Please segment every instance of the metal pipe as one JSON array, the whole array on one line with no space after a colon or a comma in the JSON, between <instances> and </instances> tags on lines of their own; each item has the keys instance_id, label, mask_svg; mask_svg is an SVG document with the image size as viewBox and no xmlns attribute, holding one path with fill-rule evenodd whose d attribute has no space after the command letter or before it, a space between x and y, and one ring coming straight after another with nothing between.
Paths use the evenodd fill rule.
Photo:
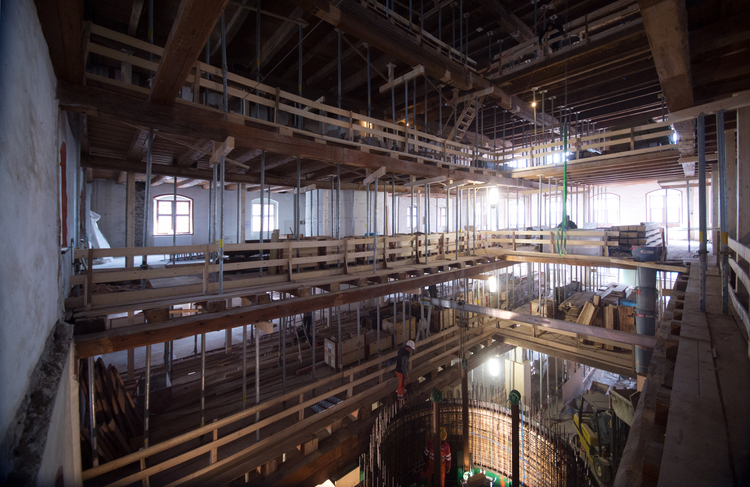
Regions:
<instances>
[{"instance_id":1,"label":"metal pipe","mask_svg":"<svg viewBox=\"0 0 750 487\"><path fill-rule=\"evenodd\" d=\"M259 240L261 246L264 242L264 211L265 203L264 199L265 177L265 151L261 151L260 184L260 217ZM259 258L260 262L264 260L264 251L261 247ZM259 276L263 278L263 267L259 267Z\"/></svg>"},{"instance_id":2,"label":"metal pipe","mask_svg":"<svg viewBox=\"0 0 750 487\"><path fill-rule=\"evenodd\" d=\"M145 378L144 409L144 448L148 448L149 444L149 426L150 404L150 394L151 372L151 344L146 345L146 363ZM91 384L92 388L93 384Z\"/></svg>"},{"instance_id":3,"label":"metal pipe","mask_svg":"<svg viewBox=\"0 0 750 487\"><path fill-rule=\"evenodd\" d=\"M699 181L699 198L700 254L701 273L700 288L700 311L706 311L706 286L707 264L707 215L706 211L707 207L706 172L705 149L705 118L703 114L698 115L698 147Z\"/></svg>"},{"instance_id":4,"label":"metal pipe","mask_svg":"<svg viewBox=\"0 0 750 487\"><path fill-rule=\"evenodd\" d=\"M253 325L255 330L255 403L256 405L260 403L260 365L259 361L260 353L260 333L257 325ZM315 343L313 338L313 379L314 381L315 359ZM256 442L260 440L260 428L256 430ZM255 422L257 423L260 418L260 413L258 410L255 415ZM203 336L203 343L205 346L205 333ZM205 365L205 352L202 359ZM313 326L313 337L316 329Z\"/></svg>"},{"instance_id":5,"label":"metal pipe","mask_svg":"<svg viewBox=\"0 0 750 487\"><path fill-rule=\"evenodd\" d=\"M690 253L691 249L691 233L690 210L690 188L689 181L686 181L686 203L687 225L687 230L688 250Z\"/></svg>"},{"instance_id":6,"label":"metal pipe","mask_svg":"<svg viewBox=\"0 0 750 487\"><path fill-rule=\"evenodd\" d=\"M144 205L144 214L145 216L143 224L142 246L147 248L147 239L149 224L151 204L150 199L150 193L152 169L153 151L153 143L154 135L153 128L149 128L147 144L147 160ZM146 269L148 256L145 253L142 257L142 268ZM88 232L89 227L88 223L89 217L88 213L83 220L87 222L86 231ZM86 243L88 243L88 234L86 234L84 238ZM145 280L142 280L142 289L145 289ZM85 182L83 186L87 186Z\"/></svg>"},{"instance_id":7,"label":"metal pipe","mask_svg":"<svg viewBox=\"0 0 750 487\"><path fill-rule=\"evenodd\" d=\"M89 356L87 360L88 376L89 413L90 433L90 441L93 466L96 467L99 465L97 440L95 410L95 388L94 365L94 358ZM147 426L145 426L145 435L144 437L145 447L147 447ZM147 414L144 418L148 418Z\"/></svg>"},{"instance_id":8,"label":"metal pipe","mask_svg":"<svg viewBox=\"0 0 750 487\"><path fill-rule=\"evenodd\" d=\"M225 186L225 157L220 157L220 182L221 186L220 199L220 238L219 261L219 295L223 294L224 257L224 208Z\"/></svg>"},{"instance_id":9,"label":"metal pipe","mask_svg":"<svg viewBox=\"0 0 750 487\"><path fill-rule=\"evenodd\" d=\"M375 273L377 270L377 209L378 181L377 177L374 181L374 199L373 222L373 272Z\"/></svg>"},{"instance_id":10,"label":"metal pipe","mask_svg":"<svg viewBox=\"0 0 750 487\"><path fill-rule=\"evenodd\" d=\"M205 333L201 335L201 427L205 426L205 390L206 380L205 376L206 366L206 337Z\"/></svg>"},{"instance_id":11,"label":"metal pipe","mask_svg":"<svg viewBox=\"0 0 750 487\"><path fill-rule=\"evenodd\" d=\"M396 190L395 177L395 173L392 173L391 184L392 182L392 195L391 202L392 206L391 210L392 218L392 235L396 235L397 228L396 227Z\"/></svg>"},{"instance_id":12,"label":"metal pipe","mask_svg":"<svg viewBox=\"0 0 750 487\"><path fill-rule=\"evenodd\" d=\"M176 246L176 227L177 205L177 177L173 177L173 192L172 215L173 239L173 247ZM176 263L176 254L172 253L171 258L173 263Z\"/></svg>"},{"instance_id":13,"label":"metal pipe","mask_svg":"<svg viewBox=\"0 0 750 487\"><path fill-rule=\"evenodd\" d=\"M222 11L220 22L221 47L222 63L222 75L223 93L224 109L225 113L229 113L228 104L228 97L227 74L227 65L226 42L225 13Z\"/></svg>"},{"instance_id":14,"label":"metal pipe","mask_svg":"<svg viewBox=\"0 0 750 487\"><path fill-rule=\"evenodd\" d=\"M300 24L298 30L299 34L299 38L298 45L299 43L298 58L298 95L302 98L303 60L303 28ZM296 115L298 122L297 127L302 130L304 121L303 117ZM297 107L301 108L300 103Z\"/></svg>"},{"instance_id":15,"label":"metal pipe","mask_svg":"<svg viewBox=\"0 0 750 487\"><path fill-rule=\"evenodd\" d=\"M720 255L721 259L722 279L722 313L727 315L729 311L728 306L728 291L730 270L728 266L728 226L727 203L728 198L727 189L726 155L725 150L724 117L724 110L720 110L716 113L717 125L717 140L718 154L719 176L719 190L721 238L721 250ZM712 176L712 191L716 190L715 182Z\"/></svg>"},{"instance_id":16,"label":"metal pipe","mask_svg":"<svg viewBox=\"0 0 750 487\"><path fill-rule=\"evenodd\" d=\"M242 358L242 408L244 411L246 407L247 391L247 325L243 325L243 335Z\"/></svg>"}]
</instances>

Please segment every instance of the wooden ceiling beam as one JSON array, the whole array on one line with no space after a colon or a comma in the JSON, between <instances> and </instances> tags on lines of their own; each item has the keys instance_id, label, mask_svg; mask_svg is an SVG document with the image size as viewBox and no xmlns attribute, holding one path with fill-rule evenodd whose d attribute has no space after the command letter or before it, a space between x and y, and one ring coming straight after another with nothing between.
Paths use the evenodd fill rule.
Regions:
<instances>
[{"instance_id":1,"label":"wooden ceiling beam","mask_svg":"<svg viewBox=\"0 0 750 487\"><path fill-rule=\"evenodd\" d=\"M543 120L548 125L555 121L548 115L534 117L534 109L527 103L516 97L509 95L491 82L475 72L469 71L460 63L440 52L430 49L419 43L418 39L357 2L337 2L335 5L327 0L291 0L297 4L337 28L354 36L385 53L389 53L409 66L423 65L427 75L460 90L481 90L495 86L491 96L504 108L531 122L536 121L540 126Z\"/></svg>"},{"instance_id":2,"label":"wooden ceiling beam","mask_svg":"<svg viewBox=\"0 0 750 487\"><path fill-rule=\"evenodd\" d=\"M673 112L693 107L693 96L687 14L685 2L678 0L638 0L649 43L667 107ZM694 134L695 120L674 124L680 138L680 150L683 155L692 155L694 151Z\"/></svg>"},{"instance_id":3,"label":"wooden ceiling beam","mask_svg":"<svg viewBox=\"0 0 750 487\"><path fill-rule=\"evenodd\" d=\"M289 21L284 21L277 31L273 34L261 48L260 57L260 69L262 70L270 60L272 60L298 31L299 27L297 23L290 20L298 20L303 16L304 12L303 8L295 7L289 15ZM253 61L250 78L254 77L258 70L258 63Z\"/></svg>"},{"instance_id":4,"label":"wooden ceiling beam","mask_svg":"<svg viewBox=\"0 0 750 487\"><path fill-rule=\"evenodd\" d=\"M128 35L132 37L136 36L138 24L142 13L145 0L134 0L132 8L129 22L128 27Z\"/></svg>"},{"instance_id":5,"label":"wooden ceiling beam","mask_svg":"<svg viewBox=\"0 0 750 487\"><path fill-rule=\"evenodd\" d=\"M182 0L164 49L164 54L159 64L153 83L149 99L153 104L172 106L180 90L183 86L192 68L194 68L199 55L229 0Z\"/></svg>"},{"instance_id":6,"label":"wooden ceiling beam","mask_svg":"<svg viewBox=\"0 0 750 487\"><path fill-rule=\"evenodd\" d=\"M60 107L69 111L83 113L116 123L148 125L165 133L197 138L202 137L212 140L223 140L228 136L235 136L237 147L262 150L273 153L324 162L374 169L385 166L388 172L425 177L445 176L451 179L469 178L476 181L507 186L516 186L516 180L479 172L472 173L445 168L347 148L318 143L313 140L281 134L278 130L268 130L227 121L224 113L181 103L173 107L156 105L140 99L139 95L129 96L90 86L80 87L64 82L59 82L57 91ZM527 181L520 184L535 188L535 183Z\"/></svg>"},{"instance_id":7,"label":"wooden ceiling beam","mask_svg":"<svg viewBox=\"0 0 750 487\"><path fill-rule=\"evenodd\" d=\"M254 7L256 2L253 0L237 0L229 4L226 8L226 22L225 26L226 32L225 36L227 47L239 31L252 10L241 7L244 6ZM212 42L211 53L212 56L217 54L221 47L220 25L214 28L216 34L211 36L215 38L215 42Z\"/></svg>"},{"instance_id":8,"label":"wooden ceiling beam","mask_svg":"<svg viewBox=\"0 0 750 487\"><path fill-rule=\"evenodd\" d=\"M479 0L479 4L484 11L498 21L503 30L520 43L530 40L534 37L533 31L519 18L514 14L506 9L501 0Z\"/></svg>"},{"instance_id":9,"label":"wooden ceiling beam","mask_svg":"<svg viewBox=\"0 0 750 487\"><path fill-rule=\"evenodd\" d=\"M84 83L84 35L83 22L84 0L35 0L36 10L49 51L49 55L57 78L80 84Z\"/></svg>"}]
</instances>

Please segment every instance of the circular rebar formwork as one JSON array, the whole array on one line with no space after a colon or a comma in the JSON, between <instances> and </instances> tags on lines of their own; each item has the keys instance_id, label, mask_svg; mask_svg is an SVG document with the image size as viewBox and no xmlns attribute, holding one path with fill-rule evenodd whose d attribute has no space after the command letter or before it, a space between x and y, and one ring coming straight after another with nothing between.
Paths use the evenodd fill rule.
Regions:
<instances>
[{"instance_id":1,"label":"circular rebar formwork","mask_svg":"<svg viewBox=\"0 0 750 487\"><path fill-rule=\"evenodd\" d=\"M419 480L421 470L425 463L425 444L432 434L432 402L424 401L397 409L392 407L382 411L377 419L370 440L369 452L362 459L366 480L365 485L372 487L383 485L409 485ZM587 471L572 446L553 430L523 415L521 431L521 483L526 486L578 486L588 485ZM501 478L507 479L511 477L511 420L510 409L495 403L471 400L469 404L470 444L472 467L495 474ZM451 473L446 476L446 485L455 485L456 466L462 466L462 406L460 398L440 401L440 426L447 430L452 457Z\"/></svg>"}]
</instances>

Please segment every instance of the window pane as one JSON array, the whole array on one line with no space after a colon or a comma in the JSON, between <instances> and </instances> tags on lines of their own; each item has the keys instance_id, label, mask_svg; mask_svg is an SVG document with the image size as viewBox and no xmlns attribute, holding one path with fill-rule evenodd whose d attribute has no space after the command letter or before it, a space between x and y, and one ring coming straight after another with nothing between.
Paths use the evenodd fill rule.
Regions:
<instances>
[{"instance_id":1,"label":"window pane","mask_svg":"<svg viewBox=\"0 0 750 487\"><path fill-rule=\"evenodd\" d=\"M178 216L176 222L177 233L185 234L190 233L190 220L188 216Z\"/></svg>"},{"instance_id":2,"label":"window pane","mask_svg":"<svg viewBox=\"0 0 750 487\"><path fill-rule=\"evenodd\" d=\"M158 213L161 214L171 214L172 210L172 202L170 201L158 201Z\"/></svg>"},{"instance_id":3,"label":"window pane","mask_svg":"<svg viewBox=\"0 0 750 487\"><path fill-rule=\"evenodd\" d=\"M671 223L679 223L680 219L680 215L679 208L671 208L671 207L667 210L668 214L668 222Z\"/></svg>"},{"instance_id":4,"label":"window pane","mask_svg":"<svg viewBox=\"0 0 750 487\"><path fill-rule=\"evenodd\" d=\"M670 207L679 208L679 207L681 203L681 197L680 193L676 194L670 192L670 193L667 198L668 198L668 206Z\"/></svg>"},{"instance_id":5,"label":"window pane","mask_svg":"<svg viewBox=\"0 0 750 487\"><path fill-rule=\"evenodd\" d=\"M160 217L158 220L157 234L163 235L172 233L172 221L171 217Z\"/></svg>"},{"instance_id":6,"label":"window pane","mask_svg":"<svg viewBox=\"0 0 750 487\"><path fill-rule=\"evenodd\" d=\"M659 209L663 208L664 200L663 194L660 194L656 195L650 195L649 198L649 203L651 207L655 209Z\"/></svg>"},{"instance_id":7,"label":"window pane","mask_svg":"<svg viewBox=\"0 0 750 487\"><path fill-rule=\"evenodd\" d=\"M178 216L179 215L189 215L190 211L190 202L184 201L178 201L176 207Z\"/></svg>"},{"instance_id":8,"label":"window pane","mask_svg":"<svg viewBox=\"0 0 750 487\"><path fill-rule=\"evenodd\" d=\"M251 231L256 232L260 232L260 216L257 216L253 215L252 218Z\"/></svg>"}]
</instances>

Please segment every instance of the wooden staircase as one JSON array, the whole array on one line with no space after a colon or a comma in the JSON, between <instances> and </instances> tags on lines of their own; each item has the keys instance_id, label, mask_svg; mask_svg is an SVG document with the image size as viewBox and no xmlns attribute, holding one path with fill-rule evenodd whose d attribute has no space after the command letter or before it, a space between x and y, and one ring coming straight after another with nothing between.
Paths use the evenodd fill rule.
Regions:
<instances>
[{"instance_id":1,"label":"wooden staircase","mask_svg":"<svg viewBox=\"0 0 750 487\"><path fill-rule=\"evenodd\" d=\"M457 120L455 125L447 137L448 140L453 140L457 142L461 142L464 136L475 119L478 111L477 107L483 103L484 97L472 99L466 103L463 110Z\"/></svg>"}]
</instances>

